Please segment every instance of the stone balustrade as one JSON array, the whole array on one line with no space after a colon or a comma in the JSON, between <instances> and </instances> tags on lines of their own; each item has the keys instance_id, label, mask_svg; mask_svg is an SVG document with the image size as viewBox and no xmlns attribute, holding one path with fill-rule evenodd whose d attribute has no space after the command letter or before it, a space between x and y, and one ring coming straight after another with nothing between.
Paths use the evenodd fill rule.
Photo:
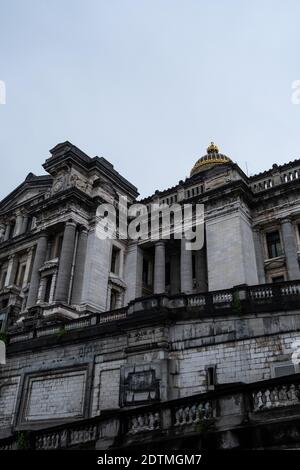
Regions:
<instances>
[{"instance_id":1,"label":"stone balustrade","mask_svg":"<svg viewBox=\"0 0 300 470\"><path fill-rule=\"evenodd\" d=\"M294 420L299 421L300 415L300 373L289 376L266 380L248 384L242 383L220 386L213 391L206 393L164 402L158 402L140 407L102 411L100 415L89 419L63 423L58 426L40 430L30 430L30 424L28 429L17 432L9 437L0 440L0 450L16 449L21 440L19 434L25 432L28 447L39 450L44 450L74 448L105 448L108 437L110 440L109 447L127 447L141 442L141 433L148 442L155 441L160 443L162 438L170 439L194 437L195 433L201 437L212 436L215 440L216 446L227 435L229 422L236 435L241 431L241 442L245 442L245 429L248 425L249 432L254 432L255 427L268 425L281 427ZM273 411L276 411L276 419L274 419Z\"/></svg>"},{"instance_id":2,"label":"stone balustrade","mask_svg":"<svg viewBox=\"0 0 300 470\"><path fill-rule=\"evenodd\" d=\"M189 424L198 424L202 420L209 419L213 418L213 409L211 400L204 402L197 402L191 405L186 405L188 406L176 408L174 415L174 422L175 422L174 426L181 426Z\"/></svg>"},{"instance_id":3,"label":"stone balustrade","mask_svg":"<svg viewBox=\"0 0 300 470\"><path fill-rule=\"evenodd\" d=\"M257 411L268 410L274 408L293 405L300 404L300 384L296 383L292 383L290 384L284 384L272 387L262 388L253 392L252 394L253 404L253 411Z\"/></svg>"},{"instance_id":4,"label":"stone balustrade","mask_svg":"<svg viewBox=\"0 0 300 470\"><path fill-rule=\"evenodd\" d=\"M66 333L90 327L104 327L115 322L125 321L134 315L139 316L143 313L154 311L164 311L175 312L183 308L202 317L208 316L233 314L238 315L266 312L274 312L290 310L300 310L300 281L287 281L282 283L257 285L253 286L239 286L230 290L226 290L204 293L171 295L161 294L137 299L129 303L128 307L101 313L84 314L79 318L67 321L59 325L55 325L26 329L21 328L9 334L9 344L25 341L36 338L54 335L64 329ZM38 315L42 317L43 307L39 306Z\"/></svg>"},{"instance_id":5,"label":"stone balustrade","mask_svg":"<svg viewBox=\"0 0 300 470\"><path fill-rule=\"evenodd\" d=\"M161 417L159 412L150 412L148 413L140 413L136 414L129 418L128 427L128 434L135 434L146 431L152 431L160 429L161 421Z\"/></svg>"}]
</instances>

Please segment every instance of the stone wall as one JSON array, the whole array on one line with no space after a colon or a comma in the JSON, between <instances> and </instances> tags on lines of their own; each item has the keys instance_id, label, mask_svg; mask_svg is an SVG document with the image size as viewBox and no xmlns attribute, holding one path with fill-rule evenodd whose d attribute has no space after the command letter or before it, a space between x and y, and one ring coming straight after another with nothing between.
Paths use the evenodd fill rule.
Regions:
<instances>
[{"instance_id":1,"label":"stone wall","mask_svg":"<svg viewBox=\"0 0 300 470\"><path fill-rule=\"evenodd\" d=\"M207 260L208 276L208 290L211 291L222 289L228 289L241 284L253 285L258 283L257 270L254 245L252 229L249 221L241 207L225 207L224 207L221 214L210 215L206 223Z\"/></svg>"},{"instance_id":2,"label":"stone wall","mask_svg":"<svg viewBox=\"0 0 300 470\"><path fill-rule=\"evenodd\" d=\"M21 426L45 426L48 420L58 421L98 415L104 409L118 408L124 399L121 395L126 388L127 397L133 397L133 404L137 406L139 399L155 398L155 384L158 384L159 398L164 401L207 391L206 367L215 367L217 384L233 382L251 382L271 378L273 364L291 361L292 342L300 337L300 314L284 312L275 314L246 315L242 318L230 315L226 317L179 321L169 324L136 327L126 331L119 329L112 334L86 341L80 340L80 333L73 342L48 346L34 348L24 344L24 350L8 356L7 365L1 368L0 389L0 426L3 434L8 432L12 423ZM132 381L135 386L128 391L128 386ZM136 372L138 378L132 378Z\"/></svg>"}]
</instances>

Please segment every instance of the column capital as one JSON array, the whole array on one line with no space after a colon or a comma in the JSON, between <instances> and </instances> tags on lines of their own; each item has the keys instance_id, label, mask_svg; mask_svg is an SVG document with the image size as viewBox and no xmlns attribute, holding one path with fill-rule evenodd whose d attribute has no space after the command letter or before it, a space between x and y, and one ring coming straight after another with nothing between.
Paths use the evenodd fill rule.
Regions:
<instances>
[{"instance_id":1,"label":"column capital","mask_svg":"<svg viewBox=\"0 0 300 470\"><path fill-rule=\"evenodd\" d=\"M88 228L82 225L80 226L79 227L79 233L82 234L88 234Z\"/></svg>"},{"instance_id":2,"label":"column capital","mask_svg":"<svg viewBox=\"0 0 300 470\"><path fill-rule=\"evenodd\" d=\"M47 234L46 230L43 230L37 233L38 239L41 238L48 238L48 234Z\"/></svg>"},{"instance_id":3,"label":"column capital","mask_svg":"<svg viewBox=\"0 0 300 470\"><path fill-rule=\"evenodd\" d=\"M280 224L284 224L287 223L292 224L292 218L289 216L285 216L287 217L281 217L283 218L279 219Z\"/></svg>"},{"instance_id":4,"label":"column capital","mask_svg":"<svg viewBox=\"0 0 300 470\"><path fill-rule=\"evenodd\" d=\"M65 222L65 226L69 226L76 227L77 225L77 223L72 219L70 219Z\"/></svg>"},{"instance_id":5,"label":"column capital","mask_svg":"<svg viewBox=\"0 0 300 470\"><path fill-rule=\"evenodd\" d=\"M167 240L160 239L154 242L155 247L156 246L165 246L167 242Z\"/></svg>"}]
</instances>

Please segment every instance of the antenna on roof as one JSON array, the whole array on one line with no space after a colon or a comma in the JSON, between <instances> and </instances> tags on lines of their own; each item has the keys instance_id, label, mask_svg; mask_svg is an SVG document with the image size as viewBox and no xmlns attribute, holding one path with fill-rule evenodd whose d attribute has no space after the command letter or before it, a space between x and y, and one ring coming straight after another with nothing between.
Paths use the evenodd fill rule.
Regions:
<instances>
[{"instance_id":1,"label":"antenna on roof","mask_svg":"<svg viewBox=\"0 0 300 470\"><path fill-rule=\"evenodd\" d=\"M246 174L248 178L249 175L247 161L245 162L246 170Z\"/></svg>"}]
</instances>

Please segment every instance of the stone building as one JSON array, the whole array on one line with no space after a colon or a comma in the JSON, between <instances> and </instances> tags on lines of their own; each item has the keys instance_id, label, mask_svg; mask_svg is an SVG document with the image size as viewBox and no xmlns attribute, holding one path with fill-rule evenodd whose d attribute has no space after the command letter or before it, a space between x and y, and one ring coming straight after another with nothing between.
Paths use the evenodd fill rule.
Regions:
<instances>
[{"instance_id":1,"label":"stone building","mask_svg":"<svg viewBox=\"0 0 300 470\"><path fill-rule=\"evenodd\" d=\"M0 448L17 449L21 437L28 436L28 446L38 449L66 448L138 448L141 444L155 450L163 441L165 448L197 447L218 448L297 448L300 442L300 377L297 350L300 339L300 278L299 265L300 243L300 159L249 177L212 143L191 170L190 176L173 187L139 201L148 207L152 204L205 204L205 242L200 250L185 250L186 240L173 237L167 240L113 238L104 240L97 235L98 207L105 202L114 205L120 197L126 197L130 206L138 200L137 188L119 174L106 159L87 155L68 141L54 146L43 166L48 175L38 176L30 173L20 185L0 203L0 330L7 347L7 363L0 367Z\"/></svg>"}]
</instances>

